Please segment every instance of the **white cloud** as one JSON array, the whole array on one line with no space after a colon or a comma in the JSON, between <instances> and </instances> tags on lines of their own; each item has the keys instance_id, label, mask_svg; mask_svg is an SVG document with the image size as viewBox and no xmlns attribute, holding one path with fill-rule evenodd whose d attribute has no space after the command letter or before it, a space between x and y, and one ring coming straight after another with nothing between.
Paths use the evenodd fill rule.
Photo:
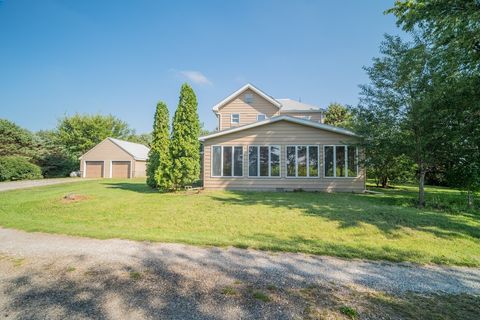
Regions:
<instances>
[{"instance_id":1,"label":"white cloud","mask_svg":"<svg viewBox=\"0 0 480 320\"><path fill-rule=\"evenodd\" d=\"M198 71L186 70L178 72L180 75L197 84L202 85L212 85L212 83L205 75Z\"/></svg>"}]
</instances>

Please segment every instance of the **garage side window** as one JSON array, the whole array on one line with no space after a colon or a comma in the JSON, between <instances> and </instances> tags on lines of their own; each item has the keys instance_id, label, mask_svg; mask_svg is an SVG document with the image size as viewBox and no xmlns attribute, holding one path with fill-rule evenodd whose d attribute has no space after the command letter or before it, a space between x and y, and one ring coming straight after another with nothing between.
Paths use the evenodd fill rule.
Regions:
<instances>
[{"instance_id":1,"label":"garage side window","mask_svg":"<svg viewBox=\"0 0 480 320\"><path fill-rule=\"evenodd\" d=\"M222 177L243 176L243 146L212 146L212 176L217 177Z\"/></svg>"},{"instance_id":2,"label":"garage side window","mask_svg":"<svg viewBox=\"0 0 480 320\"><path fill-rule=\"evenodd\" d=\"M358 151L357 147L353 146L339 145L334 146L324 146L324 159L325 177L358 177Z\"/></svg>"}]
</instances>

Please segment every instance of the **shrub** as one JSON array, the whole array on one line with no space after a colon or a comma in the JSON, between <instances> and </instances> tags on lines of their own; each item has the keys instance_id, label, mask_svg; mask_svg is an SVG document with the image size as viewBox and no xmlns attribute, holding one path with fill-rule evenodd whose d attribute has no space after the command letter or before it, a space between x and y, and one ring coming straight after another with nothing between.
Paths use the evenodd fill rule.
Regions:
<instances>
[{"instance_id":1,"label":"shrub","mask_svg":"<svg viewBox=\"0 0 480 320\"><path fill-rule=\"evenodd\" d=\"M36 165L31 163L23 157L17 156L4 156L0 158L0 181L14 180L37 179L42 178L41 171L40 167Z\"/></svg>"}]
</instances>

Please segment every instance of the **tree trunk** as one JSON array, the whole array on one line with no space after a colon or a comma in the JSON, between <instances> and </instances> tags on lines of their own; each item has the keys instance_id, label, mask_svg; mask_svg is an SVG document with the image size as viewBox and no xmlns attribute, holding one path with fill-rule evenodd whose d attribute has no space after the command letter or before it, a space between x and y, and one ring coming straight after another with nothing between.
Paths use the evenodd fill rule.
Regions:
<instances>
[{"instance_id":1,"label":"tree trunk","mask_svg":"<svg viewBox=\"0 0 480 320\"><path fill-rule=\"evenodd\" d=\"M388 186L388 178L386 177L382 177L381 183L382 187L383 188L387 188Z\"/></svg>"},{"instance_id":2,"label":"tree trunk","mask_svg":"<svg viewBox=\"0 0 480 320\"><path fill-rule=\"evenodd\" d=\"M472 209L473 208L474 200L473 192L470 190L468 190L467 194L467 198L468 208Z\"/></svg>"},{"instance_id":3,"label":"tree trunk","mask_svg":"<svg viewBox=\"0 0 480 320\"><path fill-rule=\"evenodd\" d=\"M422 165L420 170L419 177L419 188L418 203L418 207L420 208L424 208L425 206L425 192L424 188L426 171L425 170Z\"/></svg>"}]
</instances>

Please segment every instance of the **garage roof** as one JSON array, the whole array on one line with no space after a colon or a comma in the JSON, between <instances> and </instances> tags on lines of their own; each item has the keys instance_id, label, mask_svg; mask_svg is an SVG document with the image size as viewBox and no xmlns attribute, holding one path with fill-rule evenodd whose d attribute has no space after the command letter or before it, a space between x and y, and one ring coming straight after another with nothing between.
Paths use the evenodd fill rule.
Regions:
<instances>
[{"instance_id":1,"label":"garage roof","mask_svg":"<svg viewBox=\"0 0 480 320\"><path fill-rule=\"evenodd\" d=\"M108 137L108 139L115 144L134 157L135 160L147 160L150 149L144 145L142 144L135 143L117 139Z\"/></svg>"}]
</instances>

